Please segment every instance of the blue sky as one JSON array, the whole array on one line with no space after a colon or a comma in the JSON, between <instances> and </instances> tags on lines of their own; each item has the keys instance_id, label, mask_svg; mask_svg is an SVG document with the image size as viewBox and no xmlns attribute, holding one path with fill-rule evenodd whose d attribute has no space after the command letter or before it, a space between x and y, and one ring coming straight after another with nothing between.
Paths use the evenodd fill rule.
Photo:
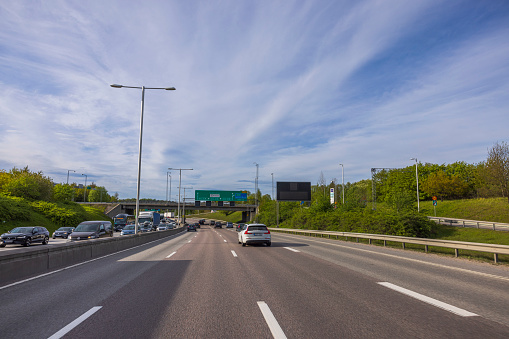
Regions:
<instances>
[{"instance_id":1,"label":"blue sky","mask_svg":"<svg viewBox=\"0 0 509 339\"><path fill-rule=\"evenodd\" d=\"M141 198L166 199L167 168L194 168L183 172L182 184L193 197L192 190L254 190L255 162L259 164L259 186L263 193L271 194L272 172L276 181L310 181L315 185L322 172L326 180L341 179L340 163L344 164L345 181L353 182L370 178L372 167L402 168L413 164L412 156L424 163L480 162L487 158L487 150L497 141L509 141L509 2L504 0L476 1L393 1L389 0L335 1L264 1L97 1L0 1L0 169L29 166L32 171L41 171L56 182L66 182L69 169L71 182L84 183L84 176L123 198L136 197L141 90L109 87L114 83L130 86L176 87L177 91L145 90ZM176 199L179 171L171 171L172 199Z\"/></svg>"}]
</instances>

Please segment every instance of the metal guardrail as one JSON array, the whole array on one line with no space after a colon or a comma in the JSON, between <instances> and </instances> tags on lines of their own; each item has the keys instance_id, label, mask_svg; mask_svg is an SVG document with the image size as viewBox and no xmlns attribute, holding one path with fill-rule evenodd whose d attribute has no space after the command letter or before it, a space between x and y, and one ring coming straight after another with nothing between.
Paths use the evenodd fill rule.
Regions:
<instances>
[{"instance_id":1,"label":"metal guardrail","mask_svg":"<svg viewBox=\"0 0 509 339\"><path fill-rule=\"evenodd\" d=\"M496 230L501 231L509 231L509 224L505 223L501 223L493 222L472 220L452 218L438 217L434 217L428 216L427 218L436 222L440 224L451 226L464 227L468 227L488 229Z\"/></svg>"},{"instance_id":2,"label":"metal guardrail","mask_svg":"<svg viewBox=\"0 0 509 339\"><path fill-rule=\"evenodd\" d=\"M321 237L325 236L329 238L334 237L337 239L340 237L349 238L356 238L357 242L361 239L368 239L370 245L373 240L382 240L385 246L388 241L401 243L404 249L406 244L416 244L423 245L426 253L429 251L429 246L437 247L450 248L455 250L455 256L458 257L460 249L465 250L469 250L494 254L494 259L495 263L498 263L498 254L509 254L509 246L505 245L489 244L469 242L443 240L419 238L373 234L346 232L344 232L308 230L279 228L269 228L271 231L294 234L301 234L310 236Z\"/></svg>"}]
</instances>

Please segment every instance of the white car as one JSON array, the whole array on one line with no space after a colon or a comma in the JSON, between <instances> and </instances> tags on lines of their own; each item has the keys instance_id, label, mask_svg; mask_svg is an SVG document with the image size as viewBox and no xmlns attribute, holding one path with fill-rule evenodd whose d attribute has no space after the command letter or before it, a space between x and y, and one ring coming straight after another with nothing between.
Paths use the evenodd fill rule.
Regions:
<instances>
[{"instance_id":1,"label":"white car","mask_svg":"<svg viewBox=\"0 0 509 339\"><path fill-rule=\"evenodd\" d=\"M168 226L165 224L161 224L157 227L157 231L163 231L168 229Z\"/></svg>"},{"instance_id":2,"label":"white car","mask_svg":"<svg viewBox=\"0 0 509 339\"><path fill-rule=\"evenodd\" d=\"M249 224L244 227L238 234L238 243L244 246L251 244L261 244L265 243L267 246L271 246L271 237L270 230L268 230L267 226L263 224Z\"/></svg>"}]
</instances>

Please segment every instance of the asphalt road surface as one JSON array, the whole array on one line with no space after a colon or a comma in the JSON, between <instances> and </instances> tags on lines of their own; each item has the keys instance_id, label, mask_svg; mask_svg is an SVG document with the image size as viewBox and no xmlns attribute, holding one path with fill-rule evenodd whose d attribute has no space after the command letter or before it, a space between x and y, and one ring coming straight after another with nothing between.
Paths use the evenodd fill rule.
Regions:
<instances>
[{"instance_id":1,"label":"asphalt road surface","mask_svg":"<svg viewBox=\"0 0 509 339\"><path fill-rule=\"evenodd\" d=\"M206 225L194 232L186 232L33 279L1 287L0 338L289 338L509 338L509 270L504 267L427 254L332 240L272 233L272 246L241 246L237 241L237 232L231 229L213 229Z\"/></svg>"}]
</instances>

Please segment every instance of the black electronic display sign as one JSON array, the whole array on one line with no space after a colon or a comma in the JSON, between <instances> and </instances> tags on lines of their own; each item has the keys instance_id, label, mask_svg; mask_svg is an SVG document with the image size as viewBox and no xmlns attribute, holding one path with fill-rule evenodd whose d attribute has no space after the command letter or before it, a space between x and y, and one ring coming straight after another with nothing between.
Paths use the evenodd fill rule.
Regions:
<instances>
[{"instance_id":1,"label":"black electronic display sign","mask_svg":"<svg viewBox=\"0 0 509 339\"><path fill-rule=\"evenodd\" d=\"M277 201L311 201L311 182L277 182Z\"/></svg>"}]
</instances>

